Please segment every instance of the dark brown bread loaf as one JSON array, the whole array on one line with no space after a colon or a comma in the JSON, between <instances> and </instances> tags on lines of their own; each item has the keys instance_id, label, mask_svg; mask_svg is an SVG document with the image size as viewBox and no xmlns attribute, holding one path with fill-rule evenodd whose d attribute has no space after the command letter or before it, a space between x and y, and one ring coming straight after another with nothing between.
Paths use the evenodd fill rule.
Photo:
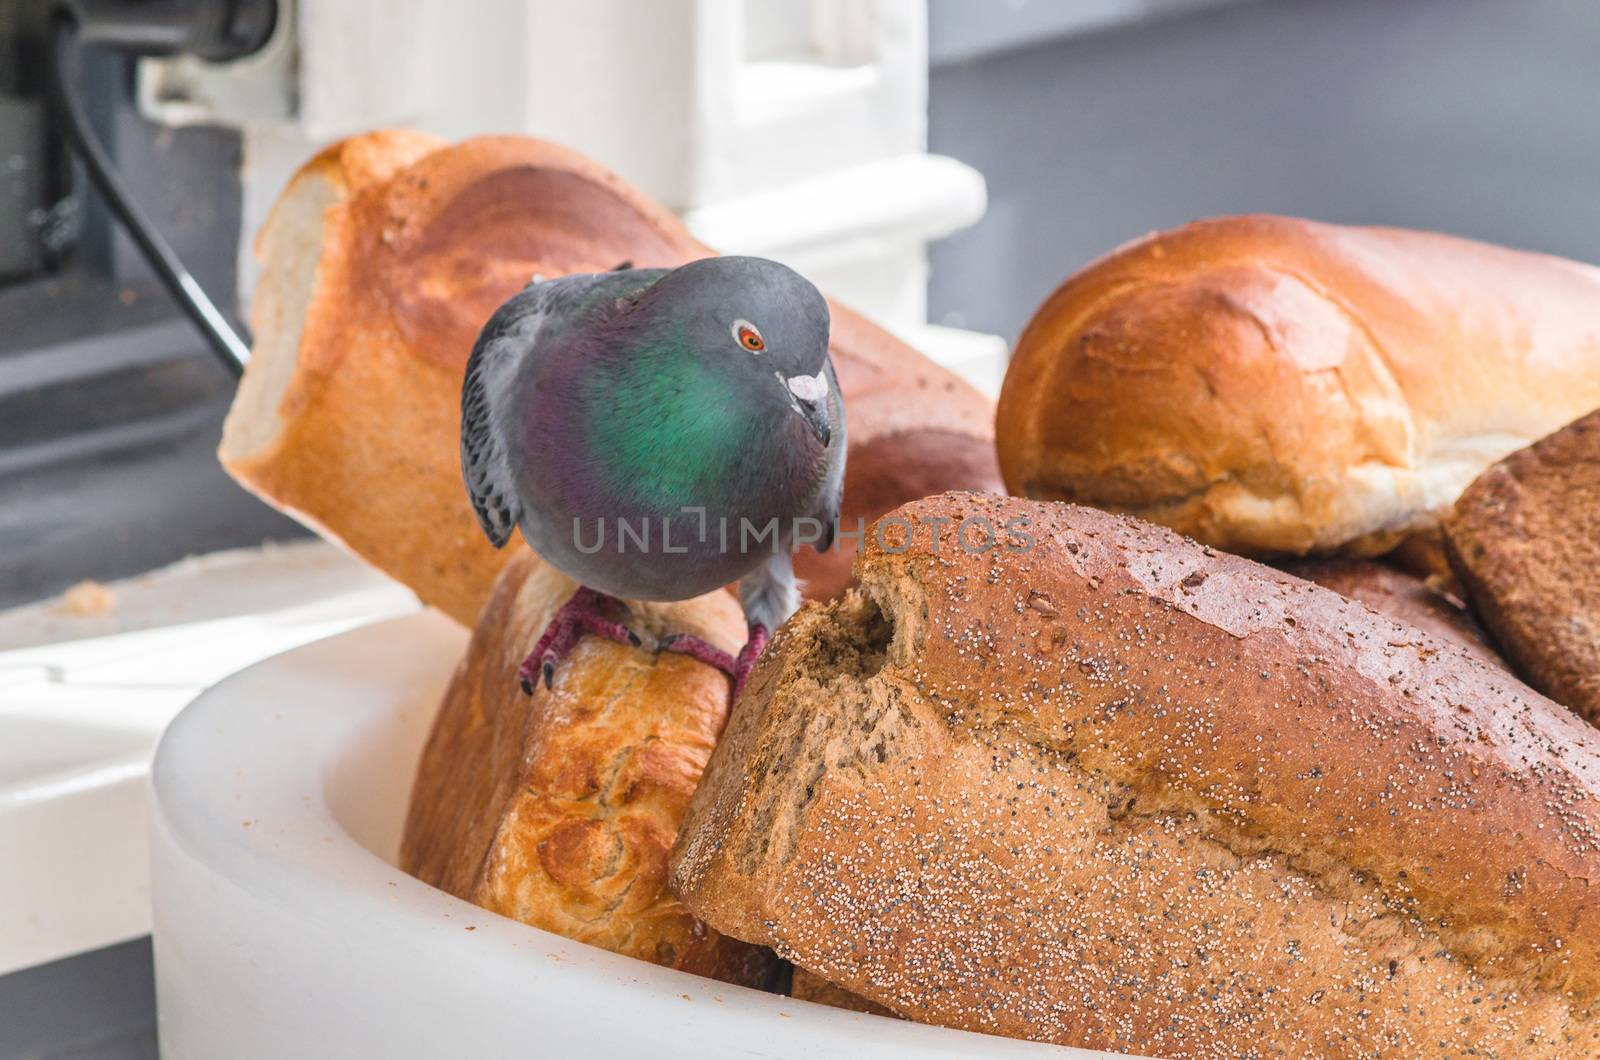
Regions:
<instances>
[{"instance_id":1,"label":"dark brown bread loaf","mask_svg":"<svg viewBox=\"0 0 1600 1060\"><path fill-rule=\"evenodd\" d=\"M835 983L917 1020L1047 1041L1169 1057L1396 1056L1578 1057L1600 1055L1600 733L1474 655L1319 587L1131 519L1063 504L948 494L896 510L917 531L906 549L892 520L856 563L863 590L831 604L808 606L780 632L736 708L687 814L672 859L672 884L689 908L725 933L764 944ZM1012 522L1006 546L970 552L955 543L957 525L970 518L968 542Z\"/></svg>"},{"instance_id":2,"label":"dark brown bread loaf","mask_svg":"<svg viewBox=\"0 0 1600 1060\"><path fill-rule=\"evenodd\" d=\"M1600 410L1489 467L1464 493L1444 526L1448 555L1473 607L1517 667L1536 688L1600 725Z\"/></svg>"},{"instance_id":3,"label":"dark brown bread loaf","mask_svg":"<svg viewBox=\"0 0 1600 1060\"><path fill-rule=\"evenodd\" d=\"M1480 628L1458 599L1430 587L1427 582L1383 562L1336 557L1292 561L1281 565L1286 572L1323 586L1359 602L1392 619L1415 627L1458 645L1499 667L1506 666Z\"/></svg>"}]
</instances>

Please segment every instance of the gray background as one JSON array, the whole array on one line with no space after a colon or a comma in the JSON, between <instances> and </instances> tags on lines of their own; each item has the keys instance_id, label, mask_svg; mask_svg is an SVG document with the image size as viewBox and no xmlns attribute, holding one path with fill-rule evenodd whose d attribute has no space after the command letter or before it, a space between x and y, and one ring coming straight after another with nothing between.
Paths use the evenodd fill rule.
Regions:
<instances>
[{"instance_id":1,"label":"gray background","mask_svg":"<svg viewBox=\"0 0 1600 1060\"><path fill-rule=\"evenodd\" d=\"M1035 0L1031 3L931 0L930 147L976 166L988 180L991 208L980 224L937 245L932 256L930 318L1014 338L1040 301L1069 273L1131 237L1205 216L1261 210L1332 220L1437 229L1600 262L1600 2L1593 0L1248 0L1218 6L1167 0L1160 9L1200 8L1135 25L1057 37L1075 10L1149 7L1152 0Z\"/></svg>"}]
</instances>

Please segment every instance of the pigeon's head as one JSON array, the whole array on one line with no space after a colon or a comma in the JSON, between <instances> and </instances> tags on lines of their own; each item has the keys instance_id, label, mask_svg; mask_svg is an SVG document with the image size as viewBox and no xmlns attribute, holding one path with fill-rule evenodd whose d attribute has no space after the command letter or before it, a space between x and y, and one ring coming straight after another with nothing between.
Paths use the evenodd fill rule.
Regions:
<instances>
[{"instance_id":1,"label":"pigeon's head","mask_svg":"<svg viewBox=\"0 0 1600 1060\"><path fill-rule=\"evenodd\" d=\"M825 299L809 281L783 264L756 257L726 256L698 260L674 270L655 284L650 297L657 312L683 327L687 346L712 369L737 381L739 392L777 416L788 413L801 417L824 448L835 430L828 359L829 311Z\"/></svg>"}]
</instances>

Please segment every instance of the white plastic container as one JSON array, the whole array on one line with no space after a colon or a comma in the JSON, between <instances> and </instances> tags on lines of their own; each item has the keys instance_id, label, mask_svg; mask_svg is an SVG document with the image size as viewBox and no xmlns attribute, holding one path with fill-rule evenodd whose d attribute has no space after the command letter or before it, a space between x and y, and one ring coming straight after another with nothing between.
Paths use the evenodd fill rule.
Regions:
<instances>
[{"instance_id":1,"label":"white plastic container","mask_svg":"<svg viewBox=\"0 0 1600 1060\"><path fill-rule=\"evenodd\" d=\"M374 625L315 643L252 667L214 687L179 715L162 740L155 763L151 853L156 967L162 1053L169 1060L496 1058L651 1056L653 1060L739 1056L799 1058L1011 1057L1104 1058L1111 1054L1061 1049L851 1013L723 984L614 955L493 915L410 878L393 866L412 776L433 713L466 640L463 632L439 615L421 614Z\"/></svg>"}]
</instances>

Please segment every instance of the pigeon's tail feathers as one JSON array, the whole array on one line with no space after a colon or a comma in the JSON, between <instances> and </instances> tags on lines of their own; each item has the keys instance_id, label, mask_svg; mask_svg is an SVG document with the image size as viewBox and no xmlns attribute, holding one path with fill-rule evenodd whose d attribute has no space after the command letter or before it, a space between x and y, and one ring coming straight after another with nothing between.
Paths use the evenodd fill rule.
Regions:
<instances>
[{"instance_id":1,"label":"pigeon's tail feathers","mask_svg":"<svg viewBox=\"0 0 1600 1060\"><path fill-rule=\"evenodd\" d=\"M800 601L799 587L793 571L792 558L786 541L767 560L741 579L738 586L740 599L745 611L747 622L752 625L762 625L770 632L774 631L798 609Z\"/></svg>"},{"instance_id":2,"label":"pigeon's tail feathers","mask_svg":"<svg viewBox=\"0 0 1600 1060\"><path fill-rule=\"evenodd\" d=\"M468 362L461 398L461 434L460 451L464 480L480 527L496 549L505 546L521 517L521 508L507 452L496 426L499 416L498 402L503 401L517 362L516 344L510 332L517 330L496 316L480 335Z\"/></svg>"}]
</instances>

